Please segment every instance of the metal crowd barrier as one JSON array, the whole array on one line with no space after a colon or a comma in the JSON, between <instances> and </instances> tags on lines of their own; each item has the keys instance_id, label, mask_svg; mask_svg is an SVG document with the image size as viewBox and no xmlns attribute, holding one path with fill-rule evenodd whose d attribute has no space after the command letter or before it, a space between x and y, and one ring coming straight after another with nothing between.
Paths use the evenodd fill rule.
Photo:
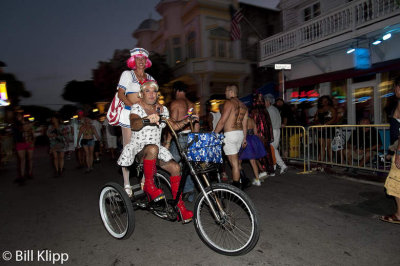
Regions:
<instances>
[{"instance_id":1,"label":"metal crowd barrier","mask_svg":"<svg viewBox=\"0 0 400 266\"><path fill-rule=\"evenodd\" d=\"M390 167L390 161L386 157L388 154L390 143L390 138L389 125L385 124L379 125L370 125L324 125L310 126L307 131L308 133L308 169L310 169L312 163L369 170L380 172L388 172Z\"/></svg>"},{"instance_id":2,"label":"metal crowd barrier","mask_svg":"<svg viewBox=\"0 0 400 266\"><path fill-rule=\"evenodd\" d=\"M391 162L387 155L389 154L390 139L389 124L382 124L380 125L321 125L311 126L306 129L301 126L288 126L281 129L280 150L282 158L289 160L295 160L303 162L304 166L304 173L311 170L311 164L361 169L378 172L388 172L390 169Z\"/></svg>"},{"instance_id":3,"label":"metal crowd barrier","mask_svg":"<svg viewBox=\"0 0 400 266\"><path fill-rule=\"evenodd\" d=\"M287 126L281 129L280 148L281 157L288 160L294 160L303 162L304 169L303 173L307 172L307 155L306 151L307 145L307 138L306 129L301 126Z\"/></svg>"}]
</instances>

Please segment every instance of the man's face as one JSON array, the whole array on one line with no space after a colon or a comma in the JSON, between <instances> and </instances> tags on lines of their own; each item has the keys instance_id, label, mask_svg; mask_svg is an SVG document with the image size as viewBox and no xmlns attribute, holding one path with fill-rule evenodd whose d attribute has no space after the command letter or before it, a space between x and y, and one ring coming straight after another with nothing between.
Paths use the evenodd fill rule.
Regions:
<instances>
[{"instance_id":1,"label":"man's face","mask_svg":"<svg viewBox=\"0 0 400 266\"><path fill-rule=\"evenodd\" d=\"M147 85L145 85L142 92L143 95L143 99L146 104L153 105L156 103L157 99L157 95L158 91L154 87Z\"/></svg>"},{"instance_id":2,"label":"man's face","mask_svg":"<svg viewBox=\"0 0 400 266\"><path fill-rule=\"evenodd\" d=\"M394 88L395 92L396 98L399 98L400 100L400 86L399 85L395 86L395 90Z\"/></svg>"}]
</instances>

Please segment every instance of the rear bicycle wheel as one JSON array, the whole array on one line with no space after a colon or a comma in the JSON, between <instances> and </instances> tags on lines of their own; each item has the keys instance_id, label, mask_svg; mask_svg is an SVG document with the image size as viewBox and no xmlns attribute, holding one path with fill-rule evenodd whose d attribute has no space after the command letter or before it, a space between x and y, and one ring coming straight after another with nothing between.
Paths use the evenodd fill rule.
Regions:
<instances>
[{"instance_id":1,"label":"rear bicycle wheel","mask_svg":"<svg viewBox=\"0 0 400 266\"><path fill-rule=\"evenodd\" d=\"M257 243L259 238L259 228L258 217L254 205L249 197L241 190L231 185L222 183L218 183L206 188L206 192L217 213L220 217L220 221L216 220L206 199L203 194L199 194L195 204L194 222L196 230L201 240L208 246L215 251L221 254L232 256L242 255L247 253L253 249ZM223 211L220 211L217 202L218 201Z\"/></svg>"},{"instance_id":2,"label":"rear bicycle wheel","mask_svg":"<svg viewBox=\"0 0 400 266\"><path fill-rule=\"evenodd\" d=\"M134 212L131 200L127 194L124 190L119 184L112 182L105 184L100 193L99 202L100 215L104 225L106 229L114 238L121 239L126 239L130 237L134 230L135 225L135 221Z\"/></svg>"}]
</instances>

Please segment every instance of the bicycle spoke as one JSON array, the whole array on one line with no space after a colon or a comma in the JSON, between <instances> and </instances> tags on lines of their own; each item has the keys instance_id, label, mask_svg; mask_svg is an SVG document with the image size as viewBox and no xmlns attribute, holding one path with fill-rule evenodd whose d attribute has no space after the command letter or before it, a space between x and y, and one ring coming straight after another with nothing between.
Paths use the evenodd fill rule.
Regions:
<instances>
[{"instance_id":1,"label":"bicycle spoke","mask_svg":"<svg viewBox=\"0 0 400 266\"><path fill-rule=\"evenodd\" d=\"M120 233L124 231L124 229L122 229L124 222L122 222L122 221L119 214L118 216L118 213L121 213L121 208L117 202L116 203L114 195L112 195L110 201L110 207L111 211L116 215L114 215L115 217L113 220Z\"/></svg>"}]
</instances>

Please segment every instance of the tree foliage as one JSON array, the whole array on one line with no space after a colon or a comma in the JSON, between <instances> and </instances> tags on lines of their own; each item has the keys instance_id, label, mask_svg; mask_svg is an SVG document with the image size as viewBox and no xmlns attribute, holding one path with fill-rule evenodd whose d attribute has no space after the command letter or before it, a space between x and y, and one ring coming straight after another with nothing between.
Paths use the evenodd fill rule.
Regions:
<instances>
[{"instance_id":1,"label":"tree foliage","mask_svg":"<svg viewBox=\"0 0 400 266\"><path fill-rule=\"evenodd\" d=\"M112 58L108 61L99 61L97 68L92 70L93 81L69 81L64 89L63 98L69 101L89 104L98 101L111 101L115 94L120 77L123 71L129 70L126 64L127 59L130 57L130 53L128 49L124 49L115 51ZM167 83L172 79L172 71L166 62L165 57L166 56L155 53L150 56L150 60L153 62L152 67L146 70L146 72L155 78L159 85Z\"/></svg>"},{"instance_id":2,"label":"tree foliage","mask_svg":"<svg viewBox=\"0 0 400 266\"><path fill-rule=\"evenodd\" d=\"M145 71L149 74L155 79L160 86L167 83L173 79L173 74L172 70L169 66L166 61L166 57L167 56L156 53L155 53L150 56L150 59L154 65Z\"/></svg>"},{"instance_id":3,"label":"tree foliage","mask_svg":"<svg viewBox=\"0 0 400 266\"><path fill-rule=\"evenodd\" d=\"M126 61L130 54L128 48L123 50L116 50L111 60L107 62L100 61L97 68L92 71L93 75L94 86L98 89L99 96L102 100L109 101L112 99L116 91L120 76L123 71L128 69L126 65Z\"/></svg>"},{"instance_id":4,"label":"tree foliage","mask_svg":"<svg viewBox=\"0 0 400 266\"><path fill-rule=\"evenodd\" d=\"M74 105L68 104L67 105L63 105L60 109L59 112L62 117L63 120L67 120L76 115L77 111L78 111L78 107Z\"/></svg>"},{"instance_id":5,"label":"tree foliage","mask_svg":"<svg viewBox=\"0 0 400 266\"><path fill-rule=\"evenodd\" d=\"M98 93L98 89L94 86L94 84L92 80L80 81L73 80L73 81L68 82L65 87L62 96L64 99L69 101L74 102L85 104L93 103L99 100L100 98Z\"/></svg>"}]
</instances>

